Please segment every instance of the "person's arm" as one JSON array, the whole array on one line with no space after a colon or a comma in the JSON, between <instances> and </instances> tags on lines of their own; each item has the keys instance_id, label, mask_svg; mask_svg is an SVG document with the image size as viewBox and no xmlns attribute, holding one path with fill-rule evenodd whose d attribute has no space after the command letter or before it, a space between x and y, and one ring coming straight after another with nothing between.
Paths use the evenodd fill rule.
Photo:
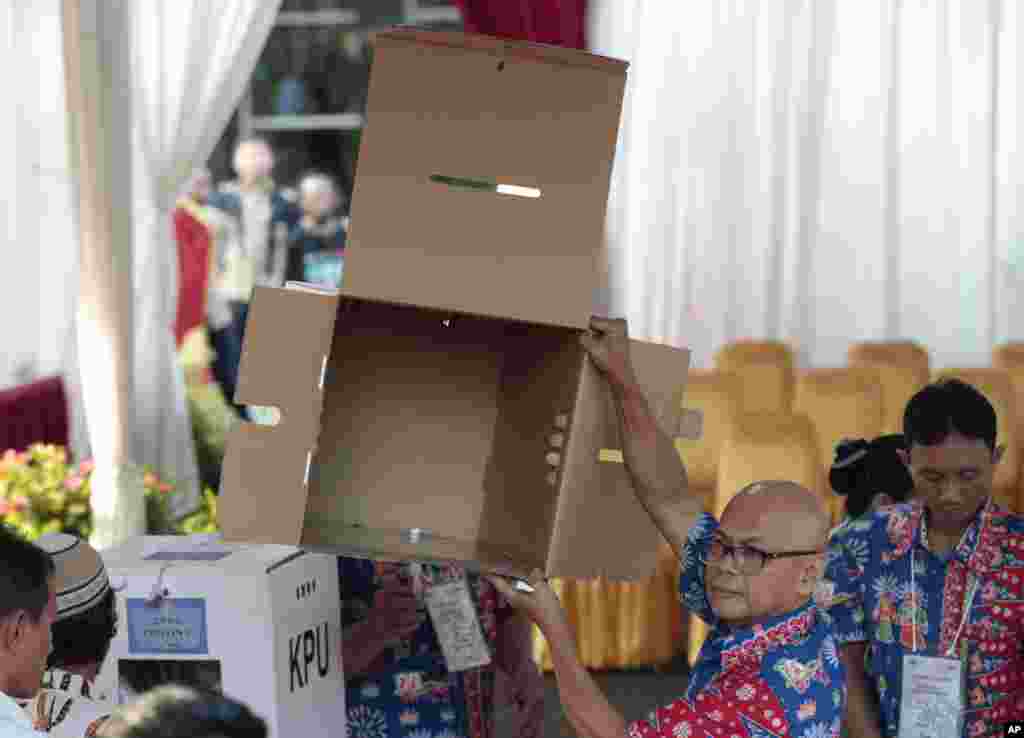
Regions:
<instances>
[{"instance_id":1,"label":"person's arm","mask_svg":"<svg viewBox=\"0 0 1024 738\"><path fill-rule=\"evenodd\" d=\"M388 642L378 637L372 624L365 621L351 626L344 631L342 641L343 670L346 678L368 674L369 668L389 646Z\"/></svg>"},{"instance_id":2,"label":"person's arm","mask_svg":"<svg viewBox=\"0 0 1024 738\"><path fill-rule=\"evenodd\" d=\"M847 702L845 720L848 738L881 738L881 722L878 704L874 690L864 668L866 648L866 644L862 642L850 642L840 648L840 656L845 668L847 677Z\"/></svg>"},{"instance_id":3,"label":"person's arm","mask_svg":"<svg viewBox=\"0 0 1024 738\"><path fill-rule=\"evenodd\" d=\"M881 738L881 720L875 688L865 669L865 657L869 636L864 599L865 568L870 561L871 534L859 531L849 526L842 526L834 532L830 541L828 561L819 599L820 605L827 608L832 620L833 632L847 677L847 700L844 721L848 738Z\"/></svg>"},{"instance_id":4,"label":"person's arm","mask_svg":"<svg viewBox=\"0 0 1024 738\"><path fill-rule=\"evenodd\" d=\"M532 656L533 634L533 624L522 614L510 609L497 611L497 637L495 645L494 664L506 676L507 702L515 707L513 733L520 738L535 738L543 734L544 708L546 691L542 675Z\"/></svg>"},{"instance_id":5,"label":"person's arm","mask_svg":"<svg viewBox=\"0 0 1024 738\"><path fill-rule=\"evenodd\" d=\"M628 352L629 342L625 321L613 321L594 318L591 322L591 334L584 336L583 342L595 364L607 379L615 401L621 432L625 465L639 500L674 550L678 557L682 557L688 531L702 511L702 502L689 490L685 467L672 440L659 425L633 371Z\"/></svg>"},{"instance_id":6,"label":"person's arm","mask_svg":"<svg viewBox=\"0 0 1024 738\"><path fill-rule=\"evenodd\" d=\"M342 638L341 651L342 665L346 678L364 675L385 650L412 634L425 620L425 615L419 612L417 600L409 584L399 577L399 566L390 566L379 578L369 573L363 563L339 558L339 576L342 594ZM365 602L365 597L371 592L368 609L363 616L356 607L357 601Z\"/></svg>"},{"instance_id":7,"label":"person's arm","mask_svg":"<svg viewBox=\"0 0 1024 738\"><path fill-rule=\"evenodd\" d=\"M488 578L498 591L517 609L522 611L539 626L548 644L557 682L561 704L570 723L580 738L625 738L628 727L626 721L607 700L594 680L578 659L574 634L557 597L539 571L534 571L529 580L535 591L530 596L514 591L508 582L496 577Z\"/></svg>"}]
</instances>

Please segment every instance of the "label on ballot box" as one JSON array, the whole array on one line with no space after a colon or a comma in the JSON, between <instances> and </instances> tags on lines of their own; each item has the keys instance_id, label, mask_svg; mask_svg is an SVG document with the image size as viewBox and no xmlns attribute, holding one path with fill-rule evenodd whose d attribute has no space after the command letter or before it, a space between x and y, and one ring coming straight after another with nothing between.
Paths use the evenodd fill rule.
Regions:
<instances>
[{"instance_id":1,"label":"label on ballot box","mask_svg":"<svg viewBox=\"0 0 1024 738\"><path fill-rule=\"evenodd\" d=\"M128 632L128 654L177 654L200 655L208 653L206 608L205 600L198 598L166 598L155 602L142 598L127 598L126 605Z\"/></svg>"},{"instance_id":2,"label":"label on ballot box","mask_svg":"<svg viewBox=\"0 0 1024 738\"><path fill-rule=\"evenodd\" d=\"M484 666L491 664L491 658L465 578L463 577L454 581L429 587L424 593L424 598L449 671L456 672Z\"/></svg>"},{"instance_id":3,"label":"label on ballot box","mask_svg":"<svg viewBox=\"0 0 1024 738\"><path fill-rule=\"evenodd\" d=\"M899 738L958 738L962 735L964 711L964 674L963 663L959 659L905 654L903 658L903 672L902 695L899 729Z\"/></svg>"}]
</instances>

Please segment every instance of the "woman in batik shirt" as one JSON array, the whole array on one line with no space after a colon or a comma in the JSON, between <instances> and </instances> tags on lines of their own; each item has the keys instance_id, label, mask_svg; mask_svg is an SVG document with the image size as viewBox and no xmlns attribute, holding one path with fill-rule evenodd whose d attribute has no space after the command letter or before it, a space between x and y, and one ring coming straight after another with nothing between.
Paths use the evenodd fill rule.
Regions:
<instances>
[{"instance_id":1,"label":"woman in batik shirt","mask_svg":"<svg viewBox=\"0 0 1024 738\"><path fill-rule=\"evenodd\" d=\"M342 595L343 653L349 738L492 738L496 673L503 670L518 719L516 736L539 738L543 719L543 681L531 656L531 631L528 623L513 611L487 581L456 566L385 564L339 557L340 590ZM465 580L491 660L490 665L450 672L423 600L423 592L435 586Z\"/></svg>"}]
</instances>

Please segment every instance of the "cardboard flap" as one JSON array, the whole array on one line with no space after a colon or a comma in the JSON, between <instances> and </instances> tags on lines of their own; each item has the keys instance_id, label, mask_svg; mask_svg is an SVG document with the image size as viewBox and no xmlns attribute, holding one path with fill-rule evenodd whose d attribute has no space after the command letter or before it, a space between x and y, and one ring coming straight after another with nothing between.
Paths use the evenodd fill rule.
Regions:
<instances>
[{"instance_id":1,"label":"cardboard flap","mask_svg":"<svg viewBox=\"0 0 1024 738\"><path fill-rule=\"evenodd\" d=\"M382 33L377 39L369 88L367 124L361 143L345 266L345 291L356 297L519 321L584 329L588 325L597 281L610 174L625 82L625 65L573 50L538 47L493 40L420 32Z\"/></svg>"},{"instance_id":2,"label":"cardboard flap","mask_svg":"<svg viewBox=\"0 0 1024 738\"><path fill-rule=\"evenodd\" d=\"M322 404L322 390L338 304L338 296L288 289L256 288L251 300L240 367L236 400L241 404L276 407L281 417L274 427L241 422L228 436L223 466L220 502L221 525L227 541L299 544L307 496L308 465L318 437Z\"/></svg>"},{"instance_id":3,"label":"cardboard flap","mask_svg":"<svg viewBox=\"0 0 1024 738\"><path fill-rule=\"evenodd\" d=\"M601 461L602 451L621 454L622 447L614 401L606 382L589 360L583 370L574 421L565 454L562 487L548 567L550 576L592 577L601 576L613 579L636 579L651 575L656 567L658 546L663 537L637 498L624 464L613 459ZM680 399L684 390L690 355L690 351L632 340L631 352L634 369L660 426L671 436L677 437L680 427Z\"/></svg>"}]
</instances>

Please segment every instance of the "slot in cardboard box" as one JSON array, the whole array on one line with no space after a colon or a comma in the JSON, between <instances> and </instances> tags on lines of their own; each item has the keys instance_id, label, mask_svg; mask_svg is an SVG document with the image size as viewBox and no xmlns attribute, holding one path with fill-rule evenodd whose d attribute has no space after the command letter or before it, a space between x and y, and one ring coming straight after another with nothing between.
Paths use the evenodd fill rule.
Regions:
<instances>
[{"instance_id":1,"label":"slot in cardboard box","mask_svg":"<svg viewBox=\"0 0 1024 738\"><path fill-rule=\"evenodd\" d=\"M640 577L654 569L659 534L636 499L622 464L600 460L601 451L621 449L610 394L579 343L596 293L609 176L625 78L625 64L578 52L455 34L395 30L377 37L342 291L305 288L256 290L251 304L236 399L241 403L277 407L281 419L276 426L239 425L229 439L221 489L223 527L228 540L262 541L381 559L455 560L476 568L522 575L537 567L551 576ZM688 351L633 341L633 362L666 431L691 438L699 434L699 417L689 413L680 424L680 401L689 361ZM559 472L550 480L546 456L556 414L569 416Z\"/></svg>"}]
</instances>

